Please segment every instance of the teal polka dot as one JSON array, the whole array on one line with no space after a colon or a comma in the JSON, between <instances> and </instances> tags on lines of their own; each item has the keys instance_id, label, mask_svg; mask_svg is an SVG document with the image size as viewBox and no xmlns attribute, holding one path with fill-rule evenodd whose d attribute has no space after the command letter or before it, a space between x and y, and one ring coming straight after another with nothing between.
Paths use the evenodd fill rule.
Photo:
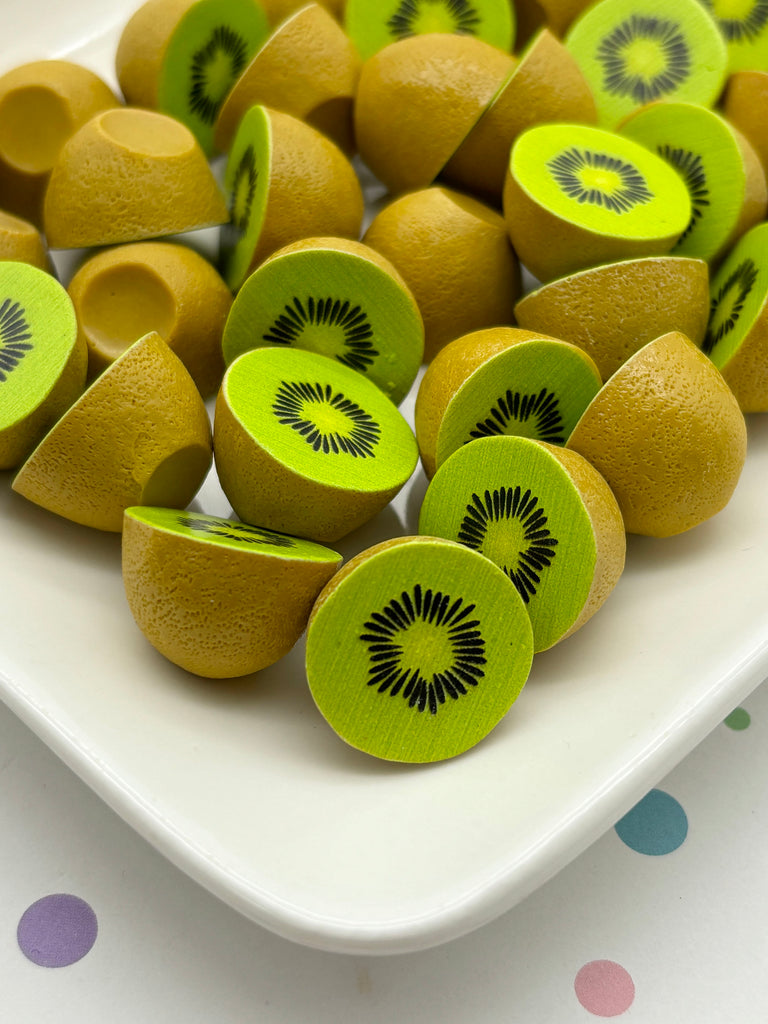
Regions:
<instances>
[{"instance_id":1,"label":"teal polka dot","mask_svg":"<svg viewBox=\"0 0 768 1024\"><path fill-rule=\"evenodd\" d=\"M616 824L615 829L619 837L625 844L636 852L651 856L658 856L670 853L677 849L685 840L688 832L688 822L686 814L680 803L667 793L658 789L652 789L643 799Z\"/></svg>"},{"instance_id":2,"label":"teal polka dot","mask_svg":"<svg viewBox=\"0 0 768 1024\"><path fill-rule=\"evenodd\" d=\"M741 731L747 729L751 722L751 718L748 712L743 708L739 707L730 713L724 720L726 726L735 731Z\"/></svg>"}]
</instances>

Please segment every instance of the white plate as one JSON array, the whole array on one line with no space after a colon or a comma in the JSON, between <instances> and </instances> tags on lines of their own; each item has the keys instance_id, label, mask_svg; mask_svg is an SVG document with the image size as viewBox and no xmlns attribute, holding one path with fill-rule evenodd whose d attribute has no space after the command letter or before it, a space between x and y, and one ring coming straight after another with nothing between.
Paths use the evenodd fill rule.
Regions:
<instances>
[{"instance_id":1,"label":"white plate","mask_svg":"<svg viewBox=\"0 0 768 1024\"><path fill-rule=\"evenodd\" d=\"M0 691L7 704L120 815L181 869L254 921L297 942L335 951L387 953L428 947L466 933L502 913L551 876L617 820L768 674L768 531L765 520L765 482L768 477L768 417L751 418L748 463L732 502L722 514L686 535L662 541L631 537L626 573L600 613L579 633L552 651L536 656L532 676L516 706L485 742L454 761L423 767L392 766L349 749L332 733L315 709L305 683L301 645L272 670L236 683L203 683L162 660L139 635L125 603L119 571L119 538L72 525L31 505L10 491L11 474L0 475ZM18 60L64 52L87 34L84 10L103 10L93 0L53 10L41 0L4 2L3 20L12 19L5 39L30 40L38 23L47 34L41 47L20 42ZM414 532L424 480L420 472L388 511L341 546L346 555L388 535ZM113 9L93 16L97 38L76 56L108 76L116 34L99 34L125 18ZM230 511L214 479L208 479L198 504L212 514ZM18 62L6 50L4 66Z\"/></svg>"}]
</instances>

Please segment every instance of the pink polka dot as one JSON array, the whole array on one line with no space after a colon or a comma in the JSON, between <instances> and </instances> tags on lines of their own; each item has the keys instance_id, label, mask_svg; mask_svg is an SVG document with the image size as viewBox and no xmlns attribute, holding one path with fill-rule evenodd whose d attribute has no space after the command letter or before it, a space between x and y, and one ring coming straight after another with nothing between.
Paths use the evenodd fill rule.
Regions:
<instances>
[{"instance_id":1,"label":"pink polka dot","mask_svg":"<svg viewBox=\"0 0 768 1024\"><path fill-rule=\"evenodd\" d=\"M620 965L610 960L595 960L584 965L576 975L574 986L577 998L583 1007L594 1015L605 1017L617 1016L625 1012L634 1002L635 988L631 975Z\"/></svg>"}]
</instances>

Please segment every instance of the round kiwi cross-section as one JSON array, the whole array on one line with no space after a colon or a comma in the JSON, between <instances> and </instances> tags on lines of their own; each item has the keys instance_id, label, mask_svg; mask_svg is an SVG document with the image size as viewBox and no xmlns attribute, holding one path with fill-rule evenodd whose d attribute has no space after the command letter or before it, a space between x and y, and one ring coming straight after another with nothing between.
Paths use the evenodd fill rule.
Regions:
<instances>
[{"instance_id":1,"label":"round kiwi cross-section","mask_svg":"<svg viewBox=\"0 0 768 1024\"><path fill-rule=\"evenodd\" d=\"M715 23L699 0L676 0L672 5L663 0L601 0L585 11L572 25L565 39L566 45L579 64L593 91L601 126L611 128L634 109L654 100L680 100L711 106L719 96L726 78L727 54L725 43Z\"/></svg>"},{"instance_id":2,"label":"round kiwi cross-section","mask_svg":"<svg viewBox=\"0 0 768 1024\"><path fill-rule=\"evenodd\" d=\"M719 268L711 283L711 308L708 326L702 347L724 376L744 412L768 412L768 223L762 223L743 236Z\"/></svg>"},{"instance_id":3,"label":"round kiwi cross-section","mask_svg":"<svg viewBox=\"0 0 768 1024\"><path fill-rule=\"evenodd\" d=\"M339 539L380 511L411 476L419 454L412 431L393 403L365 376L325 356L304 350L264 346L239 356L227 369L217 402L214 426L215 458L221 486L241 520L324 542Z\"/></svg>"},{"instance_id":4,"label":"round kiwi cross-section","mask_svg":"<svg viewBox=\"0 0 768 1024\"><path fill-rule=\"evenodd\" d=\"M307 633L306 666L309 687L320 712L339 736L351 746L381 759L409 763L427 763L454 757L476 745L500 722L519 695L530 673L533 649L531 625L520 596L511 581L486 558L455 543L432 537L407 537L385 542L356 555L326 586L313 609Z\"/></svg>"},{"instance_id":5,"label":"round kiwi cross-section","mask_svg":"<svg viewBox=\"0 0 768 1024\"><path fill-rule=\"evenodd\" d=\"M635 256L658 255L671 250L692 216L689 194L678 173L661 158L638 143L617 134L589 126L554 124L536 126L521 134L512 147L503 194L504 215L512 244L520 259L542 282L602 263Z\"/></svg>"},{"instance_id":6,"label":"round kiwi cross-section","mask_svg":"<svg viewBox=\"0 0 768 1024\"><path fill-rule=\"evenodd\" d=\"M222 345L226 363L252 348L268 345L308 349L330 357L370 377L396 405L407 395L421 363L424 346L424 327L416 302L403 280L389 261L364 244L332 237L299 241L278 251L251 274L236 297L223 332Z\"/></svg>"},{"instance_id":7,"label":"round kiwi cross-section","mask_svg":"<svg viewBox=\"0 0 768 1024\"><path fill-rule=\"evenodd\" d=\"M491 559L511 579L528 609L533 629L535 650L545 650L576 630L590 618L612 590L624 569L625 535L620 510L604 479L583 459L549 444L522 437L490 436L456 450L437 471L426 492L419 519L419 532L457 541Z\"/></svg>"},{"instance_id":8,"label":"round kiwi cross-section","mask_svg":"<svg viewBox=\"0 0 768 1024\"><path fill-rule=\"evenodd\" d=\"M648 147L672 165L683 178L690 193L692 214L687 227L672 250L674 254L714 260L742 234L765 217L768 199L764 172L751 146L723 117L704 107L693 103L655 102L639 109L620 126L621 133Z\"/></svg>"},{"instance_id":9,"label":"round kiwi cross-section","mask_svg":"<svg viewBox=\"0 0 768 1024\"><path fill-rule=\"evenodd\" d=\"M0 261L0 469L10 469L23 462L52 425L81 393L85 384L87 361L85 345L78 337L77 324L73 305L63 286L49 274L29 264L15 261Z\"/></svg>"},{"instance_id":10,"label":"round kiwi cross-section","mask_svg":"<svg viewBox=\"0 0 768 1024\"><path fill-rule=\"evenodd\" d=\"M705 9L711 14L727 45L729 71L750 70L768 67L768 4L763 0L700 0Z\"/></svg>"},{"instance_id":11,"label":"round kiwi cross-section","mask_svg":"<svg viewBox=\"0 0 768 1024\"><path fill-rule=\"evenodd\" d=\"M514 6L507 0L383 0L347 0L344 15L346 30L365 60L384 47L400 39L428 33L446 33L474 36L505 51L512 51L515 33Z\"/></svg>"},{"instance_id":12,"label":"round kiwi cross-section","mask_svg":"<svg viewBox=\"0 0 768 1024\"><path fill-rule=\"evenodd\" d=\"M292 648L306 626L315 598L341 564L341 555L323 546L262 528L198 512L141 506L125 509L122 544L122 576L129 607L144 636L166 658L189 671L208 678L227 678L255 672L275 662Z\"/></svg>"}]
</instances>

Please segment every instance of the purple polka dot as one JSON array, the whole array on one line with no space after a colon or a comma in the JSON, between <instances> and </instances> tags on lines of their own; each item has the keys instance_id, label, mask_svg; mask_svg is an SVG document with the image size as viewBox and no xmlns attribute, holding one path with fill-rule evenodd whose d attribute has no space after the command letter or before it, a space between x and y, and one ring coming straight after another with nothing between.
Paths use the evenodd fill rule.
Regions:
<instances>
[{"instance_id":1,"label":"purple polka dot","mask_svg":"<svg viewBox=\"0 0 768 1024\"><path fill-rule=\"evenodd\" d=\"M608 1017L617 1016L625 1012L632 1005L635 995L635 988L631 976L621 965L609 960L595 960L584 965L576 975L574 986L577 998L583 1007L595 1016Z\"/></svg>"},{"instance_id":2,"label":"purple polka dot","mask_svg":"<svg viewBox=\"0 0 768 1024\"><path fill-rule=\"evenodd\" d=\"M20 919L17 930L18 945L26 957L38 965L51 968L67 966L79 960L89 952L95 942L98 928L96 915L88 903L76 896L68 894L54 894L43 897L29 906Z\"/></svg>"}]
</instances>

